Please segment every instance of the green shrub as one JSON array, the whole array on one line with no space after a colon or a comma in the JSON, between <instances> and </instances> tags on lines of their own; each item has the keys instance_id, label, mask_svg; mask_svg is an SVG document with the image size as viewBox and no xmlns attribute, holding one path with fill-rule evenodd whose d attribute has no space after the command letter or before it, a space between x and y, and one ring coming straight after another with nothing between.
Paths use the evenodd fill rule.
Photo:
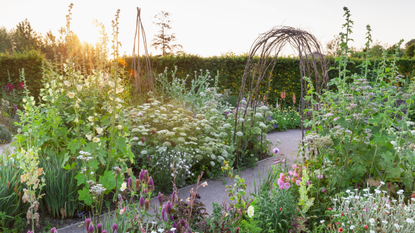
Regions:
<instances>
[{"instance_id":1,"label":"green shrub","mask_svg":"<svg viewBox=\"0 0 415 233\"><path fill-rule=\"evenodd\" d=\"M10 132L4 124L0 124L0 144L6 144L11 142L12 138L11 132Z\"/></svg>"}]
</instances>

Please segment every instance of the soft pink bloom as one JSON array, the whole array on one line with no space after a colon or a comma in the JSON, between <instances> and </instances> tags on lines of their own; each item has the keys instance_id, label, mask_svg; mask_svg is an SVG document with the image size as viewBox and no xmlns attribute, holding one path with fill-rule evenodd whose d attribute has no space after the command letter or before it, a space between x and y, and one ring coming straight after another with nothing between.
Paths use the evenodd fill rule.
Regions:
<instances>
[{"instance_id":1,"label":"soft pink bloom","mask_svg":"<svg viewBox=\"0 0 415 233\"><path fill-rule=\"evenodd\" d=\"M291 170L287 173L292 176L293 176L294 172Z\"/></svg>"},{"instance_id":2,"label":"soft pink bloom","mask_svg":"<svg viewBox=\"0 0 415 233\"><path fill-rule=\"evenodd\" d=\"M291 186L289 182L286 182L284 185L285 190L286 189L290 188L290 186Z\"/></svg>"},{"instance_id":3,"label":"soft pink bloom","mask_svg":"<svg viewBox=\"0 0 415 233\"><path fill-rule=\"evenodd\" d=\"M299 186L300 186L300 180L296 180L296 185Z\"/></svg>"},{"instance_id":4,"label":"soft pink bloom","mask_svg":"<svg viewBox=\"0 0 415 233\"><path fill-rule=\"evenodd\" d=\"M318 179L322 179L323 177L322 173L321 175L320 173L318 176Z\"/></svg>"},{"instance_id":5,"label":"soft pink bloom","mask_svg":"<svg viewBox=\"0 0 415 233\"><path fill-rule=\"evenodd\" d=\"M293 164L292 166L292 170L293 168L294 170L298 168L297 164Z\"/></svg>"},{"instance_id":6,"label":"soft pink bloom","mask_svg":"<svg viewBox=\"0 0 415 233\"><path fill-rule=\"evenodd\" d=\"M299 177L299 174L295 172L293 174L294 177Z\"/></svg>"}]
</instances>

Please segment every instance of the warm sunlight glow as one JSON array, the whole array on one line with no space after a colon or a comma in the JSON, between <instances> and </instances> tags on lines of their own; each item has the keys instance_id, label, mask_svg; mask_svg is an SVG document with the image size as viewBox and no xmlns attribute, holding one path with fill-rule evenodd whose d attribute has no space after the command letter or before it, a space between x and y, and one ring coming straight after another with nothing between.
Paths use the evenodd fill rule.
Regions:
<instances>
[{"instance_id":1,"label":"warm sunlight glow","mask_svg":"<svg viewBox=\"0 0 415 233\"><path fill-rule=\"evenodd\" d=\"M72 29L78 36L80 40L86 42L94 44L98 42L100 37L98 28L95 27L92 22L82 22L84 23L73 22Z\"/></svg>"}]
</instances>

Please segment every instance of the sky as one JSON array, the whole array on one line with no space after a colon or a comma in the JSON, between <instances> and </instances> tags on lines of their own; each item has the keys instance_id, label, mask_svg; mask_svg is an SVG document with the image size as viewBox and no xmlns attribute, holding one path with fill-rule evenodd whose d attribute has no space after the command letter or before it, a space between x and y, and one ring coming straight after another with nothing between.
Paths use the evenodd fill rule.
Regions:
<instances>
[{"instance_id":1,"label":"sky","mask_svg":"<svg viewBox=\"0 0 415 233\"><path fill-rule=\"evenodd\" d=\"M177 39L176 43L181 44L185 52L191 54L197 54L204 57L215 56L231 52L237 54L248 53L252 44L259 35L277 26L289 26L305 30L313 34L326 49L326 43L342 31L342 25L345 21L343 7L348 7L351 12L351 18L354 22L351 47L362 48L365 44L366 24L371 25L373 41L380 41L382 45L393 45L401 39L408 40L415 38L415 30L412 25L415 20L415 0L349 0L345 1L337 0L210 0L134 0L102 1L82 0L0 0L0 27L13 28L20 22L27 18L34 30L43 34L50 30L57 37L59 28L66 26L66 17L70 3L73 3L71 28L83 41L94 42L98 41L98 31L92 23L94 18L105 25L107 34L111 36L111 21L115 19L116 10L120 9L119 41L123 44L120 53L130 55L133 48L137 7L141 7L141 17L149 45L159 29L153 22L156 14L162 11L169 12L172 23L170 33L174 33ZM149 52L154 55L162 53L149 47ZM292 52L288 48L284 53L288 55Z\"/></svg>"}]
</instances>

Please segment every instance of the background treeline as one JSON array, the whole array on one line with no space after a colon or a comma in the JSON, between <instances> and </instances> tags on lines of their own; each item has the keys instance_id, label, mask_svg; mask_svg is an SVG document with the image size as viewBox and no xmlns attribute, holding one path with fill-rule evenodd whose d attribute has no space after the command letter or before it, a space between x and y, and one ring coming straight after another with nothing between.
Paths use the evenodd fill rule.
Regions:
<instances>
[{"instance_id":1,"label":"background treeline","mask_svg":"<svg viewBox=\"0 0 415 233\"><path fill-rule=\"evenodd\" d=\"M177 67L176 77L186 79L186 85L190 85L191 81L196 75L200 75L201 69L204 73L208 69L213 78L219 71L219 81L218 85L222 93L226 89L231 91L234 95L238 95L243 74L247 60L247 55L225 55L218 57L210 57L206 58L195 55L182 54L175 56L165 56L163 57L151 56L150 59L153 72L156 76L161 73L167 68L170 77L171 72ZM10 82L14 85L20 82L19 75L23 67L27 83L27 87L35 97L38 95L42 73L42 62L46 57L39 52L35 51L31 51L22 53L0 54L0 82L3 86ZM285 103L292 103L292 97L294 93L298 100L301 95L300 90L300 77L299 62L298 58L278 58L276 66L272 75L271 86L269 93L269 103L274 105L279 98L282 92L286 93ZM412 77L415 72L415 59L401 59L396 63L400 73L407 78ZM362 59L352 59L353 62L348 64L348 69L352 73L360 73L365 72L358 66L362 63ZM119 60L121 66L122 64L127 72L131 74L131 69L132 57L125 57ZM327 64L331 67L338 67L334 58L326 57ZM371 68L379 68L381 60L375 59L371 59ZM261 96L266 94L268 82L263 82L260 92ZM338 71L332 69L329 73L329 78L334 78L338 76ZM368 77L375 77L376 73L371 73ZM84 65L80 64L79 67L89 66L89 63ZM141 56L140 61L144 60ZM213 87L214 79L211 84ZM157 86L157 79L155 83Z\"/></svg>"}]
</instances>

